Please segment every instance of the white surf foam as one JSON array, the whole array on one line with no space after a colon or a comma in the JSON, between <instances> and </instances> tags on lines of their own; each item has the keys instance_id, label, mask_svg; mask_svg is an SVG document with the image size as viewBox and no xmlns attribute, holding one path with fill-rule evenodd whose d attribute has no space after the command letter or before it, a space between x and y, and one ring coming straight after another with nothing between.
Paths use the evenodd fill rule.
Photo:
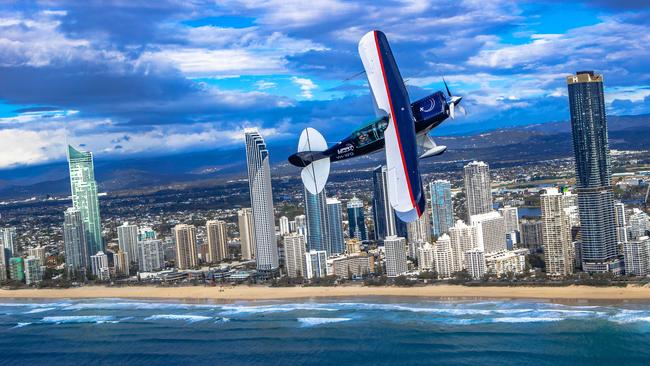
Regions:
<instances>
[{"instance_id":1,"label":"white surf foam","mask_svg":"<svg viewBox=\"0 0 650 366\"><path fill-rule=\"evenodd\" d=\"M153 315L146 318L143 320L172 320L185 321L191 323L203 321L208 320L213 318L211 317L198 315L170 314L156 314L158 315Z\"/></svg>"},{"instance_id":2,"label":"white surf foam","mask_svg":"<svg viewBox=\"0 0 650 366\"><path fill-rule=\"evenodd\" d=\"M351 318L324 318L312 317L308 317L306 318L300 318L296 319L303 325L301 326L313 326L331 323L336 323L343 322L351 320Z\"/></svg>"},{"instance_id":3,"label":"white surf foam","mask_svg":"<svg viewBox=\"0 0 650 366\"><path fill-rule=\"evenodd\" d=\"M90 315L88 316L58 316L44 317L41 321L45 323L61 324L72 323L97 323L99 324L109 322L116 322L113 316L104 316Z\"/></svg>"},{"instance_id":4,"label":"white surf foam","mask_svg":"<svg viewBox=\"0 0 650 366\"><path fill-rule=\"evenodd\" d=\"M21 328L29 325L33 323L27 322L18 322L20 323L16 323L18 324L11 329Z\"/></svg>"},{"instance_id":5,"label":"white surf foam","mask_svg":"<svg viewBox=\"0 0 650 366\"><path fill-rule=\"evenodd\" d=\"M52 307L48 307L44 308L36 308L23 313L24 314L32 314L45 312L53 310L56 310L56 308Z\"/></svg>"}]
</instances>

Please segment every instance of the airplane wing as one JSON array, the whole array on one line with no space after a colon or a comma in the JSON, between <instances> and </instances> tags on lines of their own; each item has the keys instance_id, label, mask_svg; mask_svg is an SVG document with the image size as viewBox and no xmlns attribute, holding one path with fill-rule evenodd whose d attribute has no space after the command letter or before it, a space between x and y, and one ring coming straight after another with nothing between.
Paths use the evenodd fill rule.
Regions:
<instances>
[{"instance_id":1,"label":"airplane wing","mask_svg":"<svg viewBox=\"0 0 650 366\"><path fill-rule=\"evenodd\" d=\"M416 221L425 210L425 198L418 163L417 143L414 122L409 99L405 86L385 35L379 31L372 31L363 36L359 44L359 53L363 63L377 110L378 114L389 117L389 124L384 134L388 180L388 194L391 205L400 219L405 222Z\"/></svg>"}]
</instances>

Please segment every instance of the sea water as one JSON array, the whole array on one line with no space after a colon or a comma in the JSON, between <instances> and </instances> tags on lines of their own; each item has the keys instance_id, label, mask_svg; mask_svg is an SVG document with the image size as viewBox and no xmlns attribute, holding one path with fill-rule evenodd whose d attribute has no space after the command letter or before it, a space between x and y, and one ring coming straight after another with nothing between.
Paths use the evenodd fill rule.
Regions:
<instances>
[{"instance_id":1,"label":"sea water","mask_svg":"<svg viewBox=\"0 0 650 366\"><path fill-rule=\"evenodd\" d=\"M186 303L175 301L149 301L117 299L42 301L4 300L0 303L0 365L336 365L646 365L650 365L650 303L561 303L517 300L481 301L437 301L405 298L360 299L216 303Z\"/></svg>"}]
</instances>

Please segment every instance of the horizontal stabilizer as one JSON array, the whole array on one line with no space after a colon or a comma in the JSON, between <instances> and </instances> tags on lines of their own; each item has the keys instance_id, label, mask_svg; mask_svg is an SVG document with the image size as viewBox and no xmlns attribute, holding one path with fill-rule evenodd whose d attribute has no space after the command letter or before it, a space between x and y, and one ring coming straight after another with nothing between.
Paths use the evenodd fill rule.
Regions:
<instances>
[{"instance_id":1,"label":"horizontal stabilizer","mask_svg":"<svg viewBox=\"0 0 650 366\"><path fill-rule=\"evenodd\" d=\"M307 128L302 131L299 141L297 156L309 157L313 159L315 157L321 157L317 160L305 161L306 165L301 172L301 178L306 189L312 194L319 194L324 188L328 178L330 169L330 158L319 153L327 150L327 144L323 136L316 130L312 128Z\"/></svg>"}]
</instances>

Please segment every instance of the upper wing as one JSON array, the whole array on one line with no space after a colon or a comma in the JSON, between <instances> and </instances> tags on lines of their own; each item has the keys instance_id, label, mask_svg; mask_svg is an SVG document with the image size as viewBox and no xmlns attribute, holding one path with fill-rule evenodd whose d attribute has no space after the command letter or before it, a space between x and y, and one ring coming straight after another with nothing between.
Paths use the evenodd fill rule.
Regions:
<instances>
[{"instance_id":1,"label":"upper wing","mask_svg":"<svg viewBox=\"0 0 650 366\"><path fill-rule=\"evenodd\" d=\"M372 31L363 36L359 44L359 51L368 79L378 113L389 116L389 124L384 134L388 181L388 193L391 204L401 221L410 222L416 220L424 212L425 200L418 163L417 146L414 122L409 99L407 92L385 35L379 31Z\"/></svg>"}]
</instances>

